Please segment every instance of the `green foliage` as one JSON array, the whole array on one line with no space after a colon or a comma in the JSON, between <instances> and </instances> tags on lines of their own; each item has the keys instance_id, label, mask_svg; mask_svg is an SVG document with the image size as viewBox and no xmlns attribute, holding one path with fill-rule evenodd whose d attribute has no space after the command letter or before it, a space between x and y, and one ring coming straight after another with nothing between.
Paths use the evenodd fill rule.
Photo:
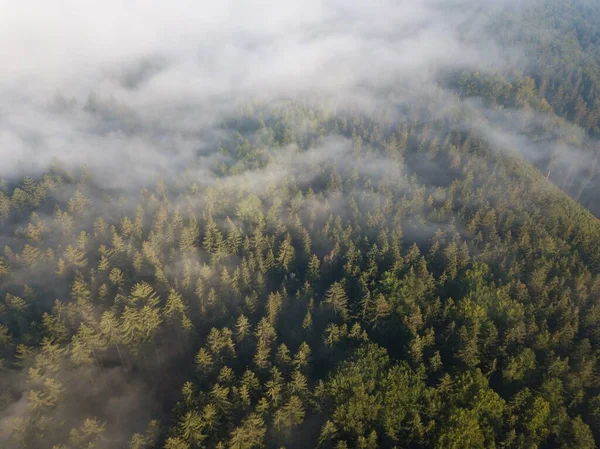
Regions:
<instances>
[{"instance_id":1,"label":"green foliage","mask_svg":"<svg viewBox=\"0 0 600 449\"><path fill-rule=\"evenodd\" d=\"M497 153L481 139L459 127L456 116L392 124L290 104L274 112L257 111L255 132L241 134L225 126L222 151L238 158L218 168L218 176L208 186L183 174L175 183L160 183L123 202L96 184L90 174L65 178L51 173L39 179L26 179L0 194L0 224L7 224L6 246L0 259L0 368L3 374L23 376L0 395L1 406L20 411L18 418L2 420L0 440L10 448L104 448L116 443L136 449L260 448L264 447L391 448L593 447L600 436L599 361L600 332L600 226L597 219L549 182L554 181L520 158ZM519 106L530 111L545 109L538 79L522 77L510 84L495 76L464 74L459 83L465 97L479 94L492 106ZM139 390L159 404L139 419L161 418L161 424L126 434L112 414L121 395ZM258 186L244 182L279 158L280 148L293 141L302 142L292 155L303 170L292 169ZM325 136L345 137L350 152L341 157L328 153ZM427 163L440 168L433 180Z\"/></svg>"}]
</instances>

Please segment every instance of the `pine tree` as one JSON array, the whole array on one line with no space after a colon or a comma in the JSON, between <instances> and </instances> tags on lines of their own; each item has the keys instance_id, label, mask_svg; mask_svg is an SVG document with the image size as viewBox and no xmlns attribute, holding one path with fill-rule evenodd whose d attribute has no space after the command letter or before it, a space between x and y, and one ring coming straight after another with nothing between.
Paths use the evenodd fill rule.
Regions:
<instances>
[{"instance_id":1,"label":"pine tree","mask_svg":"<svg viewBox=\"0 0 600 449\"><path fill-rule=\"evenodd\" d=\"M295 254L295 250L292 244L291 234L287 233L285 238L281 244L278 251L277 260L278 266L287 272L293 262Z\"/></svg>"},{"instance_id":2,"label":"pine tree","mask_svg":"<svg viewBox=\"0 0 600 449\"><path fill-rule=\"evenodd\" d=\"M230 435L229 446L230 449L246 449L259 448L264 446L264 441L266 433L266 427L263 418L258 414L251 414L242 421L241 425L233 430Z\"/></svg>"},{"instance_id":3,"label":"pine tree","mask_svg":"<svg viewBox=\"0 0 600 449\"><path fill-rule=\"evenodd\" d=\"M191 320L187 317L187 308L181 295L173 289L171 290L164 307L162 313L167 323L174 328L178 338L181 355L183 355L184 349L184 340L188 334L192 331L193 327Z\"/></svg>"},{"instance_id":4,"label":"pine tree","mask_svg":"<svg viewBox=\"0 0 600 449\"><path fill-rule=\"evenodd\" d=\"M180 437L187 443L194 447L200 444L208 436L203 433L204 427L202 416L197 411L188 411L181 419L178 424L178 429Z\"/></svg>"},{"instance_id":5,"label":"pine tree","mask_svg":"<svg viewBox=\"0 0 600 449\"><path fill-rule=\"evenodd\" d=\"M114 345L116 349L122 366L124 366L124 361L120 346L121 340L122 342L121 330L119 326L119 322L114 312L110 311L107 311L102 314L99 325L100 332L102 337L108 346Z\"/></svg>"},{"instance_id":6,"label":"pine tree","mask_svg":"<svg viewBox=\"0 0 600 449\"><path fill-rule=\"evenodd\" d=\"M250 334L251 330L251 325L249 319L244 315L240 315L236 323L235 328L236 339L238 342L242 342L246 336Z\"/></svg>"},{"instance_id":7,"label":"pine tree","mask_svg":"<svg viewBox=\"0 0 600 449\"><path fill-rule=\"evenodd\" d=\"M233 223L229 217L226 218L227 234L226 244L228 251L232 254L237 254L241 247L243 234L241 230Z\"/></svg>"},{"instance_id":8,"label":"pine tree","mask_svg":"<svg viewBox=\"0 0 600 449\"><path fill-rule=\"evenodd\" d=\"M348 298L344 289L341 283L337 282L331 285L326 294L325 303L329 305L336 314L341 316L346 321L349 317Z\"/></svg>"},{"instance_id":9,"label":"pine tree","mask_svg":"<svg viewBox=\"0 0 600 449\"><path fill-rule=\"evenodd\" d=\"M270 322L273 326L276 326L277 317L278 317L283 307L282 295L278 292L269 294L267 301L267 310L268 318Z\"/></svg>"}]
</instances>

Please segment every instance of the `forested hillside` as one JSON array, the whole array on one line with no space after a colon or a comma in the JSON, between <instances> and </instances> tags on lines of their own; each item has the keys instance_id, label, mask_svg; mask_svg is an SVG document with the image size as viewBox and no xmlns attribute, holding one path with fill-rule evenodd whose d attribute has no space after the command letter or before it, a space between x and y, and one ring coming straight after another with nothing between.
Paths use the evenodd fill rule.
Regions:
<instances>
[{"instance_id":1,"label":"forested hillside","mask_svg":"<svg viewBox=\"0 0 600 449\"><path fill-rule=\"evenodd\" d=\"M131 415L161 420L132 438L131 448L153 447L157 440L166 448L283 446L288 447L443 447L537 446L593 447L600 409L596 351L600 336L600 228L596 219L524 163L493 151L481 140L452 129L449 122L383 128L367 119L343 119L292 105L267 118L254 116L223 125L228 133L211 183L183 173L178 184L141 190L132 200L101 190L87 172L67 173L56 167L38 180L26 179L2 190L2 228L12 230L5 238L2 262L4 368L24 367L25 378L7 387L4 402L23 398L12 406L15 415L2 423L12 448L50 447L64 440L69 448L125 446ZM131 382L135 387L135 408L119 395Z\"/></svg>"},{"instance_id":2,"label":"forested hillside","mask_svg":"<svg viewBox=\"0 0 600 449\"><path fill-rule=\"evenodd\" d=\"M508 53L515 48L520 48L519 56L523 61L515 65L506 73L492 73L466 72L449 83L463 98L474 97L495 108L493 114L486 114L493 124L500 127L512 143L557 186L593 212L596 216L600 216L600 178L598 174L600 159L600 102L598 98L600 91L600 6L597 2L578 0L536 0L525 10L509 11L496 18L490 27ZM514 138L527 136L516 144Z\"/></svg>"},{"instance_id":3,"label":"forested hillside","mask_svg":"<svg viewBox=\"0 0 600 449\"><path fill-rule=\"evenodd\" d=\"M237 90L215 84L196 101L192 87L205 72L186 78L185 64L175 70L182 85L159 78L170 64L156 57L117 77L122 96L107 95L107 78L79 99L59 92L41 106L13 100L32 86L6 94L0 89L0 158L0 239L0 449L245 449L258 448L389 449L595 448L600 441L600 127L600 3L583 0L536 0L524 9L506 0L507 7L484 21L486 7L469 6L484 26L459 28L469 41L473 30L486 30L488 39L519 61L506 66L465 63L438 67L418 82L392 70L389 81L378 71L321 97L320 82L307 95L291 81L283 86L288 94L242 95L249 81L236 71ZM350 23L383 46L396 35L397 15L373 28L352 14L367 11L349 4ZM419 0L411 7L382 5L394 12L437 23L428 3ZM156 103L143 103L137 96L155 76ZM204 61L212 77L225 70L210 53ZM433 2L435 7L464 8L470 2ZM263 34L243 44L262 48ZM313 61L300 52L292 53L309 66ZM333 20L323 22L334 30L344 26ZM241 55L226 47L227 61ZM335 60L345 71L347 59Z\"/></svg>"}]
</instances>

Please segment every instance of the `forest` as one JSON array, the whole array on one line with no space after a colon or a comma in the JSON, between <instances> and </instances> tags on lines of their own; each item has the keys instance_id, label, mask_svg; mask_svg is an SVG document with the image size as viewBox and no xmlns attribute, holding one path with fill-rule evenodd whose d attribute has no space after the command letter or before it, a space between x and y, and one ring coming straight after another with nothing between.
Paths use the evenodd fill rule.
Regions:
<instances>
[{"instance_id":1,"label":"forest","mask_svg":"<svg viewBox=\"0 0 600 449\"><path fill-rule=\"evenodd\" d=\"M249 449L256 448L389 449L596 448L600 437L600 5L586 0L537 0L525 11L507 8L486 23L486 31L509 53L518 43L525 61L504 69L445 67L425 89L374 108L304 97L246 98L232 110L220 113L208 132L192 123L190 132L211 136L186 159L170 147L174 142L184 146L188 123L178 123L176 138L160 140L168 125L152 118L149 141L173 150L164 160L155 154L143 157L136 136L147 132L136 111L101 93L88 93L81 103L59 94L47 109L52 116L78 121L77 133L60 141L58 121L47 124L51 149L84 139L117 145L121 135L134 150L107 171L100 163L113 153L82 159L52 152L43 168L23 160L0 175L0 449ZM9 124L24 130L24 122L0 120L0 145L12 144L2 134ZM187 104L174 108L196 119ZM39 145L41 132L22 140Z\"/></svg>"}]
</instances>

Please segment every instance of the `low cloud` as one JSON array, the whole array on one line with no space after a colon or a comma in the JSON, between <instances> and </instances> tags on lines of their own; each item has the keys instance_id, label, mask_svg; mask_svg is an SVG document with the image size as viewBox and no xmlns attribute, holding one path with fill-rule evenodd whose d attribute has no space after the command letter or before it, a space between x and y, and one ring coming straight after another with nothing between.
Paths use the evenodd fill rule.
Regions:
<instances>
[{"instance_id":1,"label":"low cloud","mask_svg":"<svg viewBox=\"0 0 600 449\"><path fill-rule=\"evenodd\" d=\"M352 2L314 0L285 2L262 0L243 2L236 0L200 5L181 0L162 5L155 2L119 2L112 0L92 7L66 0L43 6L27 0L6 5L0 20L0 55L7 63L0 70L0 177L8 178L41 171L55 159L71 166L88 165L110 174L113 168L129 167L122 177L155 180L160 174L181 170L200 150L215 148L215 125L252 100L275 103L284 99L325 104L337 109L382 110L398 114L396 105L415 100L439 88L435 80L448 70L508 70L511 66L505 54L519 54L519 49L504 49L485 30L503 9L517 7L517 1L487 2L440 0ZM132 180L111 178L107 182L121 188Z\"/></svg>"}]
</instances>

